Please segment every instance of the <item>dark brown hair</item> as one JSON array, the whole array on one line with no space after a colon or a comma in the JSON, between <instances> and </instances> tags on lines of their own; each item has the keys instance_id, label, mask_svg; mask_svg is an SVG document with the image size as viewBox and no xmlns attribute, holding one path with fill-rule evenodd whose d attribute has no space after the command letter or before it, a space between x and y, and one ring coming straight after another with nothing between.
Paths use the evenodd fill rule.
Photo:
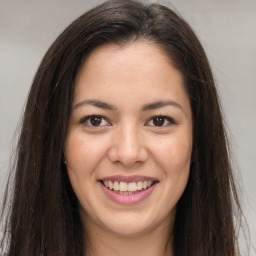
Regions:
<instances>
[{"instance_id":1,"label":"dark brown hair","mask_svg":"<svg viewBox=\"0 0 256 256\"><path fill-rule=\"evenodd\" d=\"M185 87L190 100L193 116L193 153L189 180L184 193L178 203L174 229L174 255L179 256L233 256L239 254L233 220L235 208L241 213L230 164L227 143L219 102L211 70L205 53L198 39L188 24L172 10L157 4L146 5L135 1L114 0L106 2L87 12L68 26L52 45L45 55L35 76L27 102L17 149L17 160L15 166L15 180L10 212L6 217L5 237L9 256L63 255L83 255L84 246L81 237L82 231L78 209L77 199L70 185L63 159L63 150L71 108L74 86L74 80L81 64L96 47L108 43L122 45L139 40L149 41L160 47L171 59L183 76Z\"/></svg>"}]
</instances>

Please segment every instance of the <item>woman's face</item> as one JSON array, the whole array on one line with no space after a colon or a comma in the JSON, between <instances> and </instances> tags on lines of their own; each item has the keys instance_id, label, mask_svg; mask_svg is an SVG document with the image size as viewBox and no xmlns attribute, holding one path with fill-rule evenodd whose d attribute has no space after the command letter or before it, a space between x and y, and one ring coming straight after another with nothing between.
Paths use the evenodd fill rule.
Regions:
<instances>
[{"instance_id":1,"label":"woman's face","mask_svg":"<svg viewBox=\"0 0 256 256\"><path fill-rule=\"evenodd\" d=\"M81 218L85 228L91 227L113 232L119 235L133 235L146 233L157 228L164 228L174 220L176 205L182 194L188 181L192 148L192 121L190 103L184 88L181 74L174 67L170 59L155 45L145 42L135 42L122 47L114 45L105 45L94 50L80 69L76 78L74 96L65 148L65 152L68 174L74 191L79 201Z\"/></svg>"}]
</instances>

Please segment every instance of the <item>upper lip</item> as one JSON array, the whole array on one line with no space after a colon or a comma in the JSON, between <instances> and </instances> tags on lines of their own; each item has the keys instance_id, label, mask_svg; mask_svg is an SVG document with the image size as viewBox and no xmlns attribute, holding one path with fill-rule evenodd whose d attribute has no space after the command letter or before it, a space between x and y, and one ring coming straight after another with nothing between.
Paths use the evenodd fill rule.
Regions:
<instances>
[{"instance_id":1,"label":"upper lip","mask_svg":"<svg viewBox=\"0 0 256 256\"><path fill-rule=\"evenodd\" d=\"M112 181L125 182L130 183L130 182L147 181L159 181L155 178L146 176L137 175L127 176L120 175L116 175L114 176L110 176L104 177L101 179L99 180L106 181Z\"/></svg>"}]
</instances>

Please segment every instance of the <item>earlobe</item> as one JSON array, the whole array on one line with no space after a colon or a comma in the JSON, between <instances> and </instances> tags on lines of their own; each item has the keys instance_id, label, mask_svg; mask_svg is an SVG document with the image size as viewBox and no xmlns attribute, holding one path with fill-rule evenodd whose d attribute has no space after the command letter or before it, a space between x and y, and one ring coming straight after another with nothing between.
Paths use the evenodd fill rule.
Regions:
<instances>
[{"instance_id":1,"label":"earlobe","mask_svg":"<svg viewBox=\"0 0 256 256\"><path fill-rule=\"evenodd\" d=\"M66 161L65 152L63 148L62 158L62 162L66 165L67 162Z\"/></svg>"}]
</instances>

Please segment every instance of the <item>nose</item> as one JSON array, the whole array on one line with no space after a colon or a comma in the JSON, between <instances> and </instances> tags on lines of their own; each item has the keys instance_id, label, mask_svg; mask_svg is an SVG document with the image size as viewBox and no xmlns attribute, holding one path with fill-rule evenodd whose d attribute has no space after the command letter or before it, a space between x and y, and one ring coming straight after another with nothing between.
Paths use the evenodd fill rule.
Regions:
<instances>
[{"instance_id":1,"label":"nose","mask_svg":"<svg viewBox=\"0 0 256 256\"><path fill-rule=\"evenodd\" d=\"M124 128L120 127L113 135L113 139L111 143L112 144L109 150L108 155L109 158L111 162L123 164L125 166L132 166L136 164L143 163L147 160L148 156L148 152L142 137L141 133L138 128L129 126L131 127L126 127Z\"/></svg>"}]
</instances>

